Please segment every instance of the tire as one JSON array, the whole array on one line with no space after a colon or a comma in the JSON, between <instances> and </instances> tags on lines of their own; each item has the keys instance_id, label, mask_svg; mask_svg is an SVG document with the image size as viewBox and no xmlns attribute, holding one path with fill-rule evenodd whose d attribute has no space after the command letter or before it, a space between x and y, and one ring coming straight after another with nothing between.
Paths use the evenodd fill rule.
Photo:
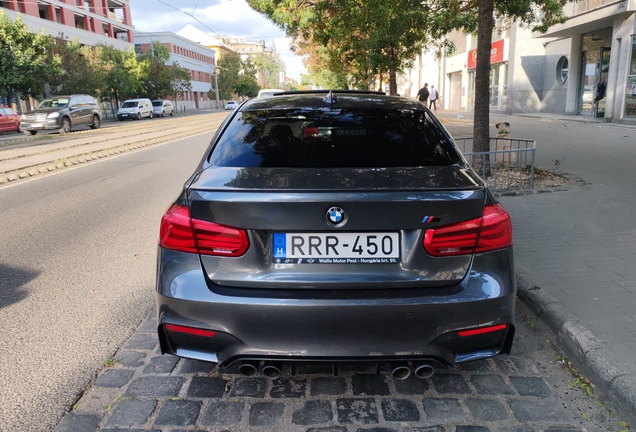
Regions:
<instances>
[{"instance_id":1,"label":"tire","mask_svg":"<svg viewBox=\"0 0 636 432\"><path fill-rule=\"evenodd\" d=\"M170 116L174 116L174 110L170 112Z\"/></svg>"},{"instance_id":2,"label":"tire","mask_svg":"<svg viewBox=\"0 0 636 432\"><path fill-rule=\"evenodd\" d=\"M21 123L18 123L18 126L17 133L23 133L22 126L21 128Z\"/></svg>"},{"instance_id":3,"label":"tire","mask_svg":"<svg viewBox=\"0 0 636 432\"><path fill-rule=\"evenodd\" d=\"M90 127L92 128L90 129L99 129L101 125L101 123L98 115L93 115L93 120Z\"/></svg>"},{"instance_id":4,"label":"tire","mask_svg":"<svg viewBox=\"0 0 636 432\"><path fill-rule=\"evenodd\" d=\"M152 119L154 117L154 113L152 110L150 113L149 111L149 117L147 118Z\"/></svg>"},{"instance_id":5,"label":"tire","mask_svg":"<svg viewBox=\"0 0 636 432\"><path fill-rule=\"evenodd\" d=\"M161 117L165 117L165 112L163 109L162 112Z\"/></svg>"},{"instance_id":6,"label":"tire","mask_svg":"<svg viewBox=\"0 0 636 432\"><path fill-rule=\"evenodd\" d=\"M65 134L71 132L71 124L68 118L66 118L66 117L62 119L62 121L60 129L57 131L61 134Z\"/></svg>"},{"instance_id":7,"label":"tire","mask_svg":"<svg viewBox=\"0 0 636 432\"><path fill-rule=\"evenodd\" d=\"M125 120L121 117L119 117L119 121L123 121L122 122Z\"/></svg>"},{"instance_id":8,"label":"tire","mask_svg":"<svg viewBox=\"0 0 636 432\"><path fill-rule=\"evenodd\" d=\"M38 131L24 130L23 133L27 136L32 136L36 134L37 132Z\"/></svg>"},{"instance_id":9,"label":"tire","mask_svg":"<svg viewBox=\"0 0 636 432\"><path fill-rule=\"evenodd\" d=\"M135 118L136 120L140 120L141 118L141 113L137 113L136 117Z\"/></svg>"}]
</instances>

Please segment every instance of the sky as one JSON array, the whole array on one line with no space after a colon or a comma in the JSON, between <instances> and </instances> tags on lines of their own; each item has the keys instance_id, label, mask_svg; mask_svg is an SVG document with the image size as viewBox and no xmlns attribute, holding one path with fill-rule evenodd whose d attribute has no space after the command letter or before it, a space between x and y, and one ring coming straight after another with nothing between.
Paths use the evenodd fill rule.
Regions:
<instances>
[{"instance_id":1,"label":"sky","mask_svg":"<svg viewBox=\"0 0 636 432\"><path fill-rule=\"evenodd\" d=\"M300 73L306 73L300 57L295 56L289 48L289 39L285 37L284 31L272 23L269 19L250 8L244 0L130 0L130 5L133 25L137 31L150 32L168 31L176 33L189 23L200 30L211 35L244 38L250 40L263 39L269 48L273 39L277 52L286 64L286 75L291 78L300 81ZM180 11L185 11L193 17Z\"/></svg>"}]
</instances>

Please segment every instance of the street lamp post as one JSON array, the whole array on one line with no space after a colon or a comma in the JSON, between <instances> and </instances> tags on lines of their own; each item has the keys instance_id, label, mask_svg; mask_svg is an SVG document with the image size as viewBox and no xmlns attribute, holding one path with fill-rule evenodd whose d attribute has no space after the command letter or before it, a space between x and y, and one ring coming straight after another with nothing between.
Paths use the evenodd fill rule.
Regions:
<instances>
[{"instance_id":1,"label":"street lamp post","mask_svg":"<svg viewBox=\"0 0 636 432\"><path fill-rule=\"evenodd\" d=\"M215 66L214 72L215 80L215 89L216 103L217 109L220 109L220 105L218 89L218 66Z\"/></svg>"}]
</instances>

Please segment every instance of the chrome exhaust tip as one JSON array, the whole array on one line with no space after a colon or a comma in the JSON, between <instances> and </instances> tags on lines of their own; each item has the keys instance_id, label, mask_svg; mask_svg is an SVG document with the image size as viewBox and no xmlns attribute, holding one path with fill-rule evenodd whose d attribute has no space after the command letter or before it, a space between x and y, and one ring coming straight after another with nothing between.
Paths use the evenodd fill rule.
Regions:
<instances>
[{"instance_id":1,"label":"chrome exhaust tip","mask_svg":"<svg viewBox=\"0 0 636 432\"><path fill-rule=\"evenodd\" d=\"M281 376L282 363L278 362L265 362L261 371L262 375L267 378L272 380L277 379Z\"/></svg>"},{"instance_id":2,"label":"chrome exhaust tip","mask_svg":"<svg viewBox=\"0 0 636 432\"><path fill-rule=\"evenodd\" d=\"M395 363L391 364L391 374L393 378L401 380L405 380L409 377L411 373L411 369L408 364L409 363L403 362Z\"/></svg>"},{"instance_id":3,"label":"chrome exhaust tip","mask_svg":"<svg viewBox=\"0 0 636 432\"><path fill-rule=\"evenodd\" d=\"M257 361L242 361L238 368L238 372L242 375L246 377L254 377L258 374L258 370L259 362Z\"/></svg>"},{"instance_id":4,"label":"chrome exhaust tip","mask_svg":"<svg viewBox=\"0 0 636 432\"><path fill-rule=\"evenodd\" d=\"M423 379L427 379L433 376L435 371L434 370L433 366L432 366L428 363L415 363L414 366L414 373L417 378Z\"/></svg>"}]
</instances>

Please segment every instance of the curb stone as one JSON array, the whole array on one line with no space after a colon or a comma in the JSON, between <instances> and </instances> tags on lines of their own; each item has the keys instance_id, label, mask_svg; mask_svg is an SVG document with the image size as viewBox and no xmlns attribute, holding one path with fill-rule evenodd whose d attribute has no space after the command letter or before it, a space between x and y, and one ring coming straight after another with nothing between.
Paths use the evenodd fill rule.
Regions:
<instances>
[{"instance_id":1,"label":"curb stone","mask_svg":"<svg viewBox=\"0 0 636 432\"><path fill-rule=\"evenodd\" d=\"M604 396L615 406L622 418L632 424L636 424L636 375L620 372L628 369L622 360L608 350L604 342L587 329L573 313L568 311L561 302L532 282L527 274L517 270L517 277L518 297L556 334L558 343L580 371L591 380Z\"/></svg>"}]
</instances>

